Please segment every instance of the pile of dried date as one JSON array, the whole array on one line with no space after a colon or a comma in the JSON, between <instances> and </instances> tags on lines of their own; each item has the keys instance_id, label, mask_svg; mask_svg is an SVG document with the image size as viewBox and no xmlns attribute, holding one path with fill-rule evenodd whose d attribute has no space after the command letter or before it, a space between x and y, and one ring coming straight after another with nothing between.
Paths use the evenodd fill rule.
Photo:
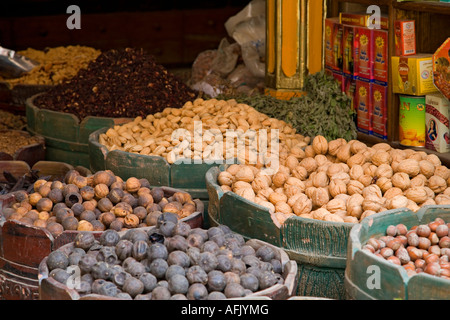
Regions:
<instances>
[{"instance_id":1,"label":"pile of dried date","mask_svg":"<svg viewBox=\"0 0 450 320\"><path fill-rule=\"evenodd\" d=\"M73 248L63 247L49 254L46 261L50 277L61 283L68 285L72 279L68 270L79 268L81 276L80 281L75 288L80 295L97 294L127 300L211 300L242 297L285 281L281 276L282 266L279 252L268 245L244 240L242 236L233 232L227 227L223 225L206 229L190 227L186 222L178 221L173 213L165 213L159 217L156 227L147 231L140 229L131 229L122 236L114 230L106 230L97 242L92 233L80 232L75 239Z\"/></svg>"},{"instance_id":2,"label":"pile of dried date","mask_svg":"<svg viewBox=\"0 0 450 320\"><path fill-rule=\"evenodd\" d=\"M119 50L110 50L102 53L84 69L80 70L74 77L51 89L42 95L36 98L34 102L37 107L74 114L82 119L88 116L117 117L126 117L133 118L139 116L145 116L159 112L167 107L174 108L180 108L185 102L193 99L197 95L183 81L169 72L161 65L157 64L154 58L142 49L127 48Z\"/></svg>"}]
</instances>

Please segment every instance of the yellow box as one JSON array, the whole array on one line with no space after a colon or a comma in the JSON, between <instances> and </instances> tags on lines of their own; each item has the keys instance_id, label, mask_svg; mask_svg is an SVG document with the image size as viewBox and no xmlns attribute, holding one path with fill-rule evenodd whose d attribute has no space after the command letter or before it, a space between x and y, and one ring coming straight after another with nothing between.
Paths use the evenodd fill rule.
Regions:
<instances>
[{"instance_id":1,"label":"yellow box","mask_svg":"<svg viewBox=\"0 0 450 320\"><path fill-rule=\"evenodd\" d=\"M391 60L393 88L393 92L396 93L421 96L426 94L438 92L438 91L433 82L433 69L432 54L415 54L417 55L405 56L393 56Z\"/></svg>"}]
</instances>

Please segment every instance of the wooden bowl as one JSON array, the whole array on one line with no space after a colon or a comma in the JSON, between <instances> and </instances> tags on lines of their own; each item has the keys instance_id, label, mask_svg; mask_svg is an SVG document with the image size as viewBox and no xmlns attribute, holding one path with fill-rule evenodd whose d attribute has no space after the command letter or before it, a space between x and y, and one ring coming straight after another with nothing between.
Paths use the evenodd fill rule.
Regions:
<instances>
[{"instance_id":1,"label":"wooden bowl","mask_svg":"<svg viewBox=\"0 0 450 320\"><path fill-rule=\"evenodd\" d=\"M229 300L259 300L263 299L281 300L285 300L292 296L295 292L297 283L297 265L294 261L290 260L287 254L281 249L265 242L255 239L250 239L245 243L251 246L256 250L263 245L267 245L274 249L280 256L283 269L282 275L284 280L284 284L277 284L266 289L254 293L242 298L234 298ZM90 294L82 296L75 290L57 281L49 276L49 271L47 265L47 257L45 257L39 265L39 300L121 300L117 298L105 296L97 294ZM74 249L74 243L70 243L58 249L68 254ZM121 236L125 233L120 232Z\"/></svg>"},{"instance_id":2,"label":"wooden bowl","mask_svg":"<svg viewBox=\"0 0 450 320\"><path fill-rule=\"evenodd\" d=\"M8 160L23 161L27 163L28 165L32 166L39 161L45 160L45 139L42 137L37 135L36 137L38 141L37 143L30 144L19 148L12 154L7 153L0 150L0 160ZM25 131L17 130L0 130L0 135L9 132L14 132L18 134L22 135L26 137L31 137L30 133Z\"/></svg>"}]
</instances>

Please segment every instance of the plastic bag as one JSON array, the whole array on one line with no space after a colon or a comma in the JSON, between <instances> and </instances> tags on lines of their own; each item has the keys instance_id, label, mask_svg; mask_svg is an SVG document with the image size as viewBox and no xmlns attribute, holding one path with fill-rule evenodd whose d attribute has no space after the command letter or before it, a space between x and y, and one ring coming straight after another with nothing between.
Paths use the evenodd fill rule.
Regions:
<instances>
[{"instance_id":1,"label":"plastic bag","mask_svg":"<svg viewBox=\"0 0 450 320\"><path fill-rule=\"evenodd\" d=\"M265 35L266 31L265 24L265 0L252 0L246 7L233 17L229 18L225 24L225 27L230 37L232 37L241 47L242 57L247 68L257 77L265 77Z\"/></svg>"},{"instance_id":2,"label":"plastic bag","mask_svg":"<svg viewBox=\"0 0 450 320\"><path fill-rule=\"evenodd\" d=\"M240 47L238 43L229 44L231 43L224 37L221 41L215 57L212 62L211 68L212 72L213 72L223 77L225 77L235 69L238 59L240 55Z\"/></svg>"},{"instance_id":3,"label":"plastic bag","mask_svg":"<svg viewBox=\"0 0 450 320\"><path fill-rule=\"evenodd\" d=\"M194 84L200 81L206 77L211 71L211 67L213 62L217 55L217 50L207 50L200 53L195 60L192 66L190 84Z\"/></svg>"}]
</instances>

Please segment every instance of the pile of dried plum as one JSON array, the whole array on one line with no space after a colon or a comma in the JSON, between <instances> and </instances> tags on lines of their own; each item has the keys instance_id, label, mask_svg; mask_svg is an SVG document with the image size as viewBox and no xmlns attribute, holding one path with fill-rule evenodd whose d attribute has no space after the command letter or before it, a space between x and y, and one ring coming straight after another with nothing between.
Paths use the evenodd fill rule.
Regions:
<instances>
[{"instance_id":1,"label":"pile of dried plum","mask_svg":"<svg viewBox=\"0 0 450 320\"><path fill-rule=\"evenodd\" d=\"M49 254L46 261L50 277L61 283L76 289L80 295L97 294L123 299L146 300L210 300L242 297L284 282L282 275L282 265L279 251L266 244L257 246L245 241L242 236L233 232L227 227L223 225L206 229L190 227L187 223L179 221L173 213L165 213L159 217L156 227L146 231L139 229L132 229L121 235L116 231L111 229L104 232L97 241L90 232L79 232L70 251L64 247ZM79 268L80 274L77 285L73 285L74 278L71 274L74 268Z\"/></svg>"}]
</instances>

